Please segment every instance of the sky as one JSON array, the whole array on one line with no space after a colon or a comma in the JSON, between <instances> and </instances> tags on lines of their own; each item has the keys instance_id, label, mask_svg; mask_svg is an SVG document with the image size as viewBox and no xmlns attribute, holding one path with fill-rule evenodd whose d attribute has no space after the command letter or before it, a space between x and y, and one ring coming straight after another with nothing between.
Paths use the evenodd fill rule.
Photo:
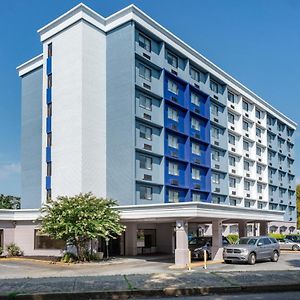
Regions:
<instances>
[{"instance_id":1,"label":"sky","mask_svg":"<svg viewBox=\"0 0 300 300\"><path fill-rule=\"evenodd\" d=\"M133 3L166 28L172 32L199 52L297 123L300 123L300 95L298 91L300 78L300 1L294 0L168 0L161 1L157 0L130 1L119 0L87 0L82 2L105 17ZM41 53L41 46L37 30L78 4L81 1L69 0L12 0L6 1L2 0L0 16L0 172L0 194L21 195L20 157L21 109L20 93L21 85L15 68L24 62ZM296 171L297 183L300 183L300 161L297 160L300 155L300 149L297 145L300 141L300 128L296 132Z\"/></svg>"}]
</instances>

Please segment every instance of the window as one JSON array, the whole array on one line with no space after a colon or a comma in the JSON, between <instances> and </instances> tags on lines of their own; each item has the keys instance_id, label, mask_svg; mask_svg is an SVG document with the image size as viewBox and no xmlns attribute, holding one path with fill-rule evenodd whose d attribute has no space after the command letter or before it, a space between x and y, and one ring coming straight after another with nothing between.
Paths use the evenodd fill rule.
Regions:
<instances>
[{"instance_id":1,"label":"window","mask_svg":"<svg viewBox=\"0 0 300 300\"><path fill-rule=\"evenodd\" d=\"M263 155L262 154L262 148L260 147L256 147L256 154L259 156Z\"/></svg>"},{"instance_id":2,"label":"window","mask_svg":"<svg viewBox=\"0 0 300 300\"><path fill-rule=\"evenodd\" d=\"M149 127L142 125L140 125L140 137L144 139L151 140L152 140L152 129Z\"/></svg>"},{"instance_id":3,"label":"window","mask_svg":"<svg viewBox=\"0 0 300 300\"><path fill-rule=\"evenodd\" d=\"M145 49L146 51L151 52L151 40L143 35L141 34L139 34L138 43L139 41L139 46Z\"/></svg>"},{"instance_id":4,"label":"window","mask_svg":"<svg viewBox=\"0 0 300 300\"><path fill-rule=\"evenodd\" d=\"M244 161L244 170L249 171L250 169L250 162L246 161Z\"/></svg>"},{"instance_id":5,"label":"window","mask_svg":"<svg viewBox=\"0 0 300 300\"><path fill-rule=\"evenodd\" d=\"M284 157L283 157L279 155L278 158L279 156L279 165L282 166L284 161Z\"/></svg>"},{"instance_id":6,"label":"window","mask_svg":"<svg viewBox=\"0 0 300 300\"><path fill-rule=\"evenodd\" d=\"M243 104L243 108L245 111L249 111L249 103L245 101L244 100L242 106Z\"/></svg>"},{"instance_id":7,"label":"window","mask_svg":"<svg viewBox=\"0 0 300 300\"><path fill-rule=\"evenodd\" d=\"M237 200L235 199L230 199L230 205L232 206L236 206L237 204Z\"/></svg>"},{"instance_id":8,"label":"window","mask_svg":"<svg viewBox=\"0 0 300 300\"><path fill-rule=\"evenodd\" d=\"M178 68L178 57L169 51L167 51L167 62L172 66L175 68Z\"/></svg>"},{"instance_id":9,"label":"window","mask_svg":"<svg viewBox=\"0 0 300 300\"><path fill-rule=\"evenodd\" d=\"M268 151L268 159L271 160L272 160L272 159L275 155L276 154L271 151Z\"/></svg>"},{"instance_id":10,"label":"window","mask_svg":"<svg viewBox=\"0 0 300 300\"><path fill-rule=\"evenodd\" d=\"M251 202L247 200L245 200L244 205L245 207L250 208L251 206Z\"/></svg>"},{"instance_id":11,"label":"window","mask_svg":"<svg viewBox=\"0 0 300 300\"><path fill-rule=\"evenodd\" d=\"M52 144L52 133L48 133L47 136L47 146L51 146Z\"/></svg>"},{"instance_id":12,"label":"window","mask_svg":"<svg viewBox=\"0 0 300 300\"><path fill-rule=\"evenodd\" d=\"M210 88L213 92L218 93L218 83L214 82L216 81L210 80Z\"/></svg>"},{"instance_id":13,"label":"window","mask_svg":"<svg viewBox=\"0 0 300 300\"><path fill-rule=\"evenodd\" d=\"M193 193L192 196L192 201L196 201L200 202L201 200L201 195L198 193Z\"/></svg>"},{"instance_id":14,"label":"window","mask_svg":"<svg viewBox=\"0 0 300 300\"><path fill-rule=\"evenodd\" d=\"M249 142L245 141L243 141L243 148L245 151L249 151Z\"/></svg>"},{"instance_id":15,"label":"window","mask_svg":"<svg viewBox=\"0 0 300 300\"><path fill-rule=\"evenodd\" d=\"M292 137L293 134L293 130L289 128L287 128L287 133L288 137Z\"/></svg>"},{"instance_id":16,"label":"window","mask_svg":"<svg viewBox=\"0 0 300 300\"><path fill-rule=\"evenodd\" d=\"M45 234L42 234L38 231L40 230L35 229L34 232L34 249L64 249L65 247L65 241L63 240L54 239Z\"/></svg>"},{"instance_id":17,"label":"window","mask_svg":"<svg viewBox=\"0 0 300 300\"><path fill-rule=\"evenodd\" d=\"M145 79L146 80L151 82L151 69L142 64L140 64L139 67L139 76Z\"/></svg>"},{"instance_id":18,"label":"window","mask_svg":"<svg viewBox=\"0 0 300 300\"><path fill-rule=\"evenodd\" d=\"M277 124L278 128L279 133L280 132L283 132L284 130L284 124L278 122L278 126Z\"/></svg>"},{"instance_id":19,"label":"window","mask_svg":"<svg viewBox=\"0 0 300 300\"><path fill-rule=\"evenodd\" d=\"M257 174L260 174L261 176L262 172L262 166L258 165L257 166Z\"/></svg>"},{"instance_id":20,"label":"window","mask_svg":"<svg viewBox=\"0 0 300 300\"><path fill-rule=\"evenodd\" d=\"M261 137L261 134L262 132L260 128L256 128L256 135L257 137Z\"/></svg>"},{"instance_id":21,"label":"window","mask_svg":"<svg viewBox=\"0 0 300 300\"><path fill-rule=\"evenodd\" d=\"M200 99L198 95L192 92L191 93L191 103L197 106L200 106Z\"/></svg>"},{"instance_id":22,"label":"window","mask_svg":"<svg viewBox=\"0 0 300 300\"><path fill-rule=\"evenodd\" d=\"M196 130L199 131L200 131L200 122L194 118L191 118L191 127Z\"/></svg>"},{"instance_id":23,"label":"window","mask_svg":"<svg viewBox=\"0 0 300 300\"><path fill-rule=\"evenodd\" d=\"M293 147L290 143L287 143L288 152L290 153Z\"/></svg>"},{"instance_id":24,"label":"window","mask_svg":"<svg viewBox=\"0 0 300 300\"><path fill-rule=\"evenodd\" d=\"M236 188L236 179L232 177L229 177L229 186L232 188Z\"/></svg>"},{"instance_id":25,"label":"window","mask_svg":"<svg viewBox=\"0 0 300 300\"><path fill-rule=\"evenodd\" d=\"M275 191L276 191L276 188L275 188L271 186L269 189L270 196L273 196Z\"/></svg>"},{"instance_id":26,"label":"window","mask_svg":"<svg viewBox=\"0 0 300 300\"><path fill-rule=\"evenodd\" d=\"M51 117L52 115L52 103L51 103L47 105L47 117Z\"/></svg>"},{"instance_id":27,"label":"window","mask_svg":"<svg viewBox=\"0 0 300 300\"><path fill-rule=\"evenodd\" d=\"M214 173L212 173L212 182L215 184L220 184L220 174Z\"/></svg>"},{"instance_id":28,"label":"window","mask_svg":"<svg viewBox=\"0 0 300 300\"><path fill-rule=\"evenodd\" d=\"M152 99L148 97L143 95L139 95L139 106L147 110L151 111L152 109Z\"/></svg>"},{"instance_id":29,"label":"window","mask_svg":"<svg viewBox=\"0 0 300 300\"><path fill-rule=\"evenodd\" d=\"M264 207L264 203L260 202L258 202L258 209L263 209Z\"/></svg>"},{"instance_id":30,"label":"window","mask_svg":"<svg viewBox=\"0 0 300 300\"><path fill-rule=\"evenodd\" d=\"M192 79L198 82L200 81L200 72L194 68L192 66L190 69L190 75Z\"/></svg>"},{"instance_id":31,"label":"window","mask_svg":"<svg viewBox=\"0 0 300 300\"><path fill-rule=\"evenodd\" d=\"M177 163L169 162L168 165L168 174L170 175L179 176L179 168Z\"/></svg>"},{"instance_id":32,"label":"window","mask_svg":"<svg viewBox=\"0 0 300 300\"><path fill-rule=\"evenodd\" d=\"M147 156L141 155L140 156L140 168L150 170L152 170L152 158Z\"/></svg>"},{"instance_id":33,"label":"window","mask_svg":"<svg viewBox=\"0 0 300 300\"><path fill-rule=\"evenodd\" d=\"M172 80L168 79L168 91L169 91L177 95L178 95L179 91L178 85Z\"/></svg>"},{"instance_id":34,"label":"window","mask_svg":"<svg viewBox=\"0 0 300 300\"><path fill-rule=\"evenodd\" d=\"M224 199L223 198L219 196L213 195L212 198L212 203L219 204L223 203L224 201Z\"/></svg>"},{"instance_id":35,"label":"window","mask_svg":"<svg viewBox=\"0 0 300 300\"><path fill-rule=\"evenodd\" d=\"M179 202L179 192L175 190L169 190L168 193L169 202Z\"/></svg>"},{"instance_id":36,"label":"window","mask_svg":"<svg viewBox=\"0 0 300 300\"><path fill-rule=\"evenodd\" d=\"M228 122L232 124L234 124L234 119L235 119L233 114L229 113L228 114Z\"/></svg>"},{"instance_id":37,"label":"window","mask_svg":"<svg viewBox=\"0 0 300 300\"><path fill-rule=\"evenodd\" d=\"M192 152L193 154L200 155L201 153L200 145L196 143L192 142Z\"/></svg>"},{"instance_id":38,"label":"window","mask_svg":"<svg viewBox=\"0 0 300 300\"><path fill-rule=\"evenodd\" d=\"M152 187L145 186L141 186L140 189L140 199L147 200L152 200Z\"/></svg>"},{"instance_id":39,"label":"window","mask_svg":"<svg viewBox=\"0 0 300 300\"><path fill-rule=\"evenodd\" d=\"M211 104L211 114L215 116L218 116L218 111L219 113L218 106L214 104L213 104Z\"/></svg>"},{"instance_id":40,"label":"window","mask_svg":"<svg viewBox=\"0 0 300 300\"><path fill-rule=\"evenodd\" d=\"M281 183L284 179L284 174L281 172L279 172L279 180Z\"/></svg>"},{"instance_id":41,"label":"window","mask_svg":"<svg viewBox=\"0 0 300 300\"><path fill-rule=\"evenodd\" d=\"M249 123L245 121L243 121L243 129L246 131L250 130L249 129Z\"/></svg>"},{"instance_id":42,"label":"window","mask_svg":"<svg viewBox=\"0 0 300 300\"><path fill-rule=\"evenodd\" d=\"M47 87L50 88L52 87L52 74L50 74L49 76L48 74Z\"/></svg>"},{"instance_id":43,"label":"window","mask_svg":"<svg viewBox=\"0 0 300 300\"><path fill-rule=\"evenodd\" d=\"M257 187L257 192L260 194L262 194L263 186L260 184L258 184Z\"/></svg>"},{"instance_id":44,"label":"window","mask_svg":"<svg viewBox=\"0 0 300 300\"><path fill-rule=\"evenodd\" d=\"M178 149L179 145L178 142L178 138L172 135L168 135L168 146L173 148Z\"/></svg>"},{"instance_id":45,"label":"window","mask_svg":"<svg viewBox=\"0 0 300 300\"><path fill-rule=\"evenodd\" d=\"M275 174L276 171L272 169L269 169L269 175L270 179L272 179L274 174Z\"/></svg>"},{"instance_id":46,"label":"window","mask_svg":"<svg viewBox=\"0 0 300 300\"><path fill-rule=\"evenodd\" d=\"M52 166L51 162L47 162L47 176L51 176L52 174Z\"/></svg>"},{"instance_id":47,"label":"window","mask_svg":"<svg viewBox=\"0 0 300 300\"><path fill-rule=\"evenodd\" d=\"M233 167L237 166L236 165L236 158L232 156L229 156L229 165Z\"/></svg>"},{"instance_id":48,"label":"window","mask_svg":"<svg viewBox=\"0 0 300 300\"><path fill-rule=\"evenodd\" d=\"M196 180L200 180L200 170L196 168L192 168L192 179Z\"/></svg>"},{"instance_id":49,"label":"window","mask_svg":"<svg viewBox=\"0 0 300 300\"><path fill-rule=\"evenodd\" d=\"M219 151L215 150L212 150L211 155L213 161L219 161L220 159L220 155Z\"/></svg>"},{"instance_id":50,"label":"window","mask_svg":"<svg viewBox=\"0 0 300 300\"><path fill-rule=\"evenodd\" d=\"M236 140L235 136L234 136L230 134L228 135L229 139L229 143L233 145L235 145L235 140Z\"/></svg>"},{"instance_id":51,"label":"window","mask_svg":"<svg viewBox=\"0 0 300 300\"><path fill-rule=\"evenodd\" d=\"M213 127L211 127L212 137L216 139L219 139L220 132L219 128Z\"/></svg>"},{"instance_id":52,"label":"window","mask_svg":"<svg viewBox=\"0 0 300 300\"><path fill-rule=\"evenodd\" d=\"M228 92L228 98L227 96L228 101L229 101L233 103L235 102L235 97L233 93L229 91Z\"/></svg>"},{"instance_id":53,"label":"window","mask_svg":"<svg viewBox=\"0 0 300 300\"><path fill-rule=\"evenodd\" d=\"M176 122L180 121L179 120L179 115L178 111L173 109L174 108L168 107L168 118Z\"/></svg>"},{"instance_id":54,"label":"window","mask_svg":"<svg viewBox=\"0 0 300 300\"><path fill-rule=\"evenodd\" d=\"M250 182L248 181L244 181L244 190L249 191L250 191Z\"/></svg>"},{"instance_id":55,"label":"window","mask_svg":"<svg viewBox=\"0 0 300 300\"><path fill-rule=\"evenodd\" d=\"M283 198L285 193L286 192L282 189L279 189L279 192L280 198Z\"/></svg>"},{"instance_id":56,"label":"window","mask_svg":"<svg viewBox=\"0 0 300 300\"><path fill-rule=\"evenodd\" d=\"M52 43L51 43L49 44L48 45L48 57L52 57L53 53L52 52Z\"/></svg>"},{"instance_id":57,"label":"window","mask_svg":"<svg viewBox=\"0 0 300 300\"><path fill-rule=\"evenodd\" d=\"M257 110L255 111L256 117L257 119L261 119L261 113L262 115L261 111Z\"/></svg>"}]
</instances>

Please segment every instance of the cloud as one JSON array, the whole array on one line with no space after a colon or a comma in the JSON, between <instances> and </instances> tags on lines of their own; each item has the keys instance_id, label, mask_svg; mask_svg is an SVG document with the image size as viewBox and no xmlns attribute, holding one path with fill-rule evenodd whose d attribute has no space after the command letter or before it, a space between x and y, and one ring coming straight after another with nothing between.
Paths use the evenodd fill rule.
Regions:
<instances>
[{"instance_id":1,"label":"cloud","mask_svg":"<svg viewBox=\"0 0 300 300\"><path fill-rule=\"evenodd\" d=\"M20 174L21 170L21 168L20 163L8 163L4 164L1 164L0 167L0 179L5 179L11 176L12 175L16 174Z\"/></svg>"}]
</instances>

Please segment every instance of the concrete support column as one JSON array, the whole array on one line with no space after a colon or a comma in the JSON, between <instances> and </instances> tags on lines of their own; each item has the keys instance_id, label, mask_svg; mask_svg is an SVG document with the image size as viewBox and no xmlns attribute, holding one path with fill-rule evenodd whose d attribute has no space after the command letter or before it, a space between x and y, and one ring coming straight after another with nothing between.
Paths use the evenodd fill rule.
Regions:
<instances>
[{"instance_id":1,"label":"concrete support column","mask_svg":"<svg viewBox=\"0 0 300 300\"><path fill-rule=\"evenodd\" d=\"M222 239L222 221L220 220L215 220L213 221L212 222L212 260L218 260L222 259L223 244Z\"/></svg>"},{"instance_id":2,"label":"concrete support column","mask_svg":"<svg viewBox=\"0 0 300 300\"><path fill-rule=\"evenodd\" d=\"M266 221L260 221L259 224L259 229L260 235L268 235L268 222Z\"/></svg>"},{"instance_id":3,"label":"concrete support column","mask_svg":"<svg viewBox=\"0 0 300 300\"><path fill-rule=\"evenodd\" d=\"M238 222L239 238L243 237L247 237L247 222L245 221L240 221Z\"/></svg>"},{"instance_id":4,"label":"concrete support column","mask_svg":"<svg viewBox=\"0 0 300 300\"><path fill-rule=\"evenodd\" d=\"M188 225L185 221L181 220L177 220L176 223L176 239L175 260L175 265L179 267L185 267L188 263L189 258L188 239Z\"/></svg>"},{"instance_id":5,"label":"concrete support column","mask_svg":"<svg viewBox=\"0 0 300 300\"><path fill-rule=\"evenodd\" d=\"M125 255L132 256L136 256L137 254L137 223L128 223L127 225L126 223L125 240Z\"/></svg>"}]
</instances>

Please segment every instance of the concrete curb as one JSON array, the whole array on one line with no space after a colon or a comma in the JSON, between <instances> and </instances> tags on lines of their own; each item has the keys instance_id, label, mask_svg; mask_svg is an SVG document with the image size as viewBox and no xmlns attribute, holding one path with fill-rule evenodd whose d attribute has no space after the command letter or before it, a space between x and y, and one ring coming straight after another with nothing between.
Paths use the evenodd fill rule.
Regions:
<instances>
[{"instance_id":1,"label":"concrete curb","mask_svg":"<svg viewBox=\"0 0 300 300\"><path fill-rule=\"evenodd\" d=\"M284 292L289 291L300 291L300 283L296 284L280 285L268 285L246 286L211 287L178 288L169 288L149 290L135 290L113 291L99 291L87 292L65 293L52 293L30 294L18 294L0 295L0 300L9 300L13 299L22 300L75 300L98 299L126 299L134 297L146 297L150 298L163 297L192 296L198 296L216 294L227 294L250 293Z\"/></svg>"}]
</instances>

